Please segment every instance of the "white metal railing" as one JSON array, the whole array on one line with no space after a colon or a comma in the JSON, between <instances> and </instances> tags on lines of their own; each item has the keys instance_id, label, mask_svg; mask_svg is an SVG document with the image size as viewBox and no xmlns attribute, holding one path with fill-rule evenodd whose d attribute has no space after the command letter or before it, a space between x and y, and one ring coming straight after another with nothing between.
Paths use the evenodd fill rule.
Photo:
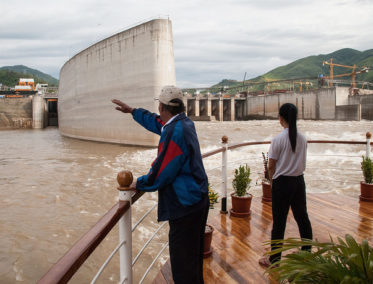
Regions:
<instances>
[{"instance_id":1,"label":"white metal railing","mask_svg":"<svg viewBox=\"0 0 373 284\"><path fill-rule=\"evenodd\" d=\"M134 232L138 225L150 214L157 205L158 204L155 204L144 214L132 228L132 232Z\"/></svg>"},{"instance_id":2,"label":"white metal railing","mask_svg":"<svg viewBox=\"0 0 373 284\"><path fill-rule=\"evenodd\" d=\"M119 251L120 255L120 283L132 283L133 281L132 269L144 251L159 232L167 223L163 222L156 230L146 242L132 261L132 234L142 222L155 208L158 204L154 204L137 222L135 225L129 228L132 224L131 219L131 206L119 221L119 233L120 237L119 244L111 253L100 268L91 283L94 284L102 273L115 254ZM130 174L131 178L127 183L120 184L118 188L119 192L119 200L132 202L131 201L134 189L130 187L132 180L132 174ZM151 269L161 254L168 246L168 242L166 242L153 261L146 270L139 283L143 282ZM120 173L126 175L129 173L125 171Z\"/></svg>"},{"instance_id":3,"label":"white metal railing","mask_svg":"<svg viewBox=\"0 0 373 284\"><path fill-rule=\"evenodd\" d=\"M133 283L132 268L136 263L143 252L153 239L166 224L166 222L160 225L152 235L146 242L134 259L132 259L132 233L138 226L154 209L157 204L154 204L139 220L134 226L132 226L131 215L131 200L133 200L136 189L131 185L133 181L132 174L128 171L123 171L118 174L119 192L119 202L129 203L129 208L124 211L119 220L119 245L115 248L104 262L93 279L91 283L95 283L115 254L119 251L120 257L120 283ZM227 177L228 151L238 148L246 146L270 144L270 141L258 142L248 142L229 145L227 136L222 136L222 147L202 155L203 159L217 154L222 152L221 179L221 213L227 213ZM352 141L326 141L312 140L307 143L322 143L345 144L357 144L362 145L366 144L366 156L370 158L371 146L371 135L368 131L366 135L366 142ZM52 279L49 274L59 263L57 263L38 283L66 283L72 276L74 272L70 275L66 277L65 275L56 277L54 279L68 279L64 281L57 280L53 282L47 280ZM142 283L155 263L162 253L168 247L168 242L166 242L146 270L140 281ZM141 196L138 192L136 196ZM78 267L75 271L80 267L81 262ZM66 255L68 255L71 249Z\"/></svg>"},{"instance_id":4,"label":"white metal railing","mask_svg":"<svg viewBox=\"0 0 373 284\"><path fill-rule=\"evenodd\" d=\"M147 241L132 262L132 267L135 264L142 253L148 245L153 239L157 234L167 223L165 222L163 222L162 225L160 225L157 229Z\"/></svg>"}]
</instances>

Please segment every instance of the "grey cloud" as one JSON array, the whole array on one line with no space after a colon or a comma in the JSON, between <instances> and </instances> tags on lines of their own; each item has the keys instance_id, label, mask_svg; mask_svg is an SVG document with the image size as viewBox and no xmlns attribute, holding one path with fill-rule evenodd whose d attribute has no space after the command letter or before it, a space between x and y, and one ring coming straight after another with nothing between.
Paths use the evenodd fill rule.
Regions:
<instances>
[{"instance_id":1,"label":"grey cloud","mask_svg":"<svg viewBox=\"0 0 373 284\"><path fill-rule=\"evenodd\" d=\"M371 0L333 0L329 1L315 0L257 0L198 1L200 0L178 1L160 0L156 2L149 0L126 1L114 0L110 3L98 0L88 1L76 1L66 0L62 2L44 1L42 5L37 0L24 3L23 10L14 9L15 5L12 1L2 2L2 8L15 11L12 16L4 15L0 24L0 66L29 63L31 67L40 66L55 76L68 58L104 38L112 35L152 16L169 14L173 24L175 64L178 82L190 85L212 85L224 78L242 80L244 72L251 78L306 56L332 52L341 48L350 47L360 50L372 49L373 41L370 36L372 7ZM25 17L31 13L33 17ZM348 12L348 18L343 17Z\"/></svg>"}]
</instances>

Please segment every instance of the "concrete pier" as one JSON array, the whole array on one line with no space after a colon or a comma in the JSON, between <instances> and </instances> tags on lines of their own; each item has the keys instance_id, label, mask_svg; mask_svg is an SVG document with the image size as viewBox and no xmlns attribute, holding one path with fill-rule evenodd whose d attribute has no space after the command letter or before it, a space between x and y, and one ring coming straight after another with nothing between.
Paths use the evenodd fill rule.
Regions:
<instances>
[{"instance_id":1,"label":"concrete pier","mask_svg":"<svg viewBox=\"0 0 373 284\"><path fill-rule=\"evenodd\" d=\"M32 127L35 129L40 129L44 128L45 105L44 99L40 96L39 95L35 95L32 99Z\"/></svg>"}]
</instances>

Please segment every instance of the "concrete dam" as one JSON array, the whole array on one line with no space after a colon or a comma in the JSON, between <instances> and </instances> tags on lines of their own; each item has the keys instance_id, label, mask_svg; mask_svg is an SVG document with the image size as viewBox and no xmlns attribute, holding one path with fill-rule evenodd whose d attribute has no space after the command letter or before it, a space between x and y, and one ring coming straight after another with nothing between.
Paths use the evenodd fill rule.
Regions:
<instances>
[{"instance_id":1,"label":"concrete dam","mask_svg":"<svg viewBox=\"0 0 373 284\"><path fill-rule=\"evenodd\" d=\"M188 116L195 120L212 121L210 120L223 121L246 120L255 119L274 119L278 117L278 112L281 105L285 103L292 103L298 107L298 119L313 120L360 120L362 119L373 120L373 90L368 90L358 89L352 96L350 87L337 87L322 88L301 92L297 92L291 91L283 93L254 96L247 94L238 94L233 96L221 95L186 95L184 99L186 106Z\"/></svg>"},{"instance_id":2,"label":"concrete dam","mask_svg":"<svg viewBox=\"0 0 373 284\"><path fill-rule=\"evenodd\" d=\"M101 41L91 46L77 54L64 64L60 72L58 107L59 128L62 135L82 139L133 145L154 146L158 144L159 137L150 133L134 122L131 116L116 111L111 99L119 99L134 107L142 107L154 112L157 112L158 102L154 100L159 95L161 88L165 85L176 85L173 46L173 41L171 21L166 19L155 19L124 31Z\"/></svg>"}]
</instances>

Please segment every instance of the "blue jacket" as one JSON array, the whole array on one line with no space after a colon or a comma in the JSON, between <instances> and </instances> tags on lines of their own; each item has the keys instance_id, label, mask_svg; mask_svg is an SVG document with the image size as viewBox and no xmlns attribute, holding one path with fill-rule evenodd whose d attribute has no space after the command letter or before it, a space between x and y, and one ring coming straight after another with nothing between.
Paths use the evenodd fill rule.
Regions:
<instances>
[{"instance_id":1,"label":"blue jacket","mask_svg":"<svg viewBox=\"0 0 373 284\"><path fill-rule=\"evenodd\" d=\"M161 136L158 147L158 154L152 165L150 170L147 175L142 176L137 179L136 189L144 191L158 191L158 221L179 219L208 205L208 179L202 161L199 144L194 124L184 113L179 114L172 122L166 125L162 132L161 130L164 124L159 115L155 114L143 109L135 109L132 114L134 119L145 128L150 131Z\"/></svg>"}]
</instances>

